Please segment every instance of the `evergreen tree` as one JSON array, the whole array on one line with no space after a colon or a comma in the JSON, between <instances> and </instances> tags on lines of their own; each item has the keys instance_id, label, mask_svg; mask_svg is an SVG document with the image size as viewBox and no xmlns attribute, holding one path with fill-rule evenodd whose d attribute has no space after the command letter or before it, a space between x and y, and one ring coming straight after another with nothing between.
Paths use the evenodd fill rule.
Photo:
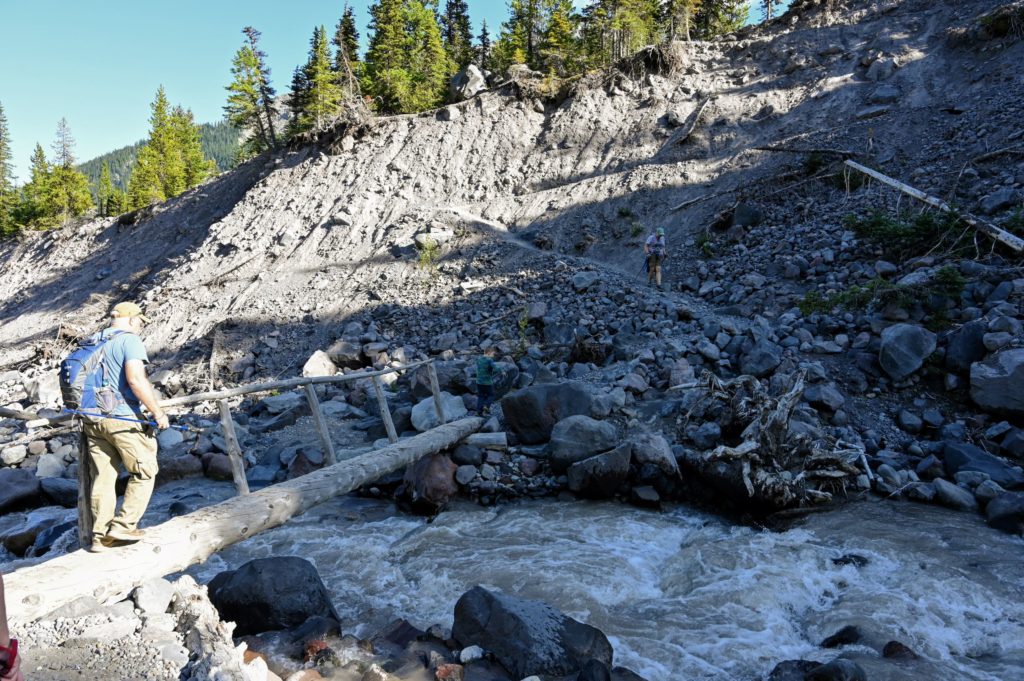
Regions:
<instances>
[{"instance_id":1,"label":"evergreen tree","mask_svg":"<svg viewBox=\"0 0 1024 681\"><path fill-rule=\"evenodd\" d=\"M460 70L473 61L474 53L468 4L465 0L447 0L444 12L441 17L441 27L444 46L449 58L453 62L455 70Z\"/></svg>"},{"instance_id":2,"label":"evergreen tree","mask_svg":"<svg viewBox=\"0 0 1024 681\"><path fill-rule=\"evenodd\" d=\"M104 162L102 168L96 192L98 209L100 216L107 216L111 215L110 208L111 197L114 192L114 187L111 176L110 166L108 162Z\"/></svg>"},{"instance_id":3,"label":"evergreen tree","mask_svg":"<svg viewBox=\"0 0 1024 681\"><path fill-rule=\"evenodd\" d=\"M669 0L664 5L663 20L666 38L670 40L691 40L691 34L696 14L703 0Z\"/></svg>"},{"instance_id":4,"label":"evergreen tree","mask_svg":"<svg viewBox=\"0 0 1024 681\"><path fill-rule=\"evenodd\" d=\"M20 198L15 217L16 222L27 227L39 229L53 226L54 222L47 212L50 204L50 184L52 171L42 146L37 142L33 152L30 163L29 181L22 187Z\"/></svg>"},{"instance_id":5,"label":"evergreen tree","mask_svg":"<svg viewBox=\"0 0 1024 681\"><path fill-rule=\"evenodd\" d=\"M547 14L540 49L543 69L549 73L561 76L565 76L578 71L580 67L578 56L579 50L575 35L576 31L572 0L548 0Z\"/></svg>"},{"instance_id":6,"label":"evergreen tree","mask_svg":"<svg viewBox=\"0 0 1024 681\"><path fill-rule=\"evenodd\" d=\"M315 29L310 43L309 57L304 69L306 90L305 95L304 108L301 114L300 122L302 129L322 130L338 112L341 100L341 90L332 66L332 61L324 26Z\"/></svg>"},{"instance_id":7,"label":"evergreen tree","mask_svg":"<svg viewBox=\"0 0 1024 681\"><path fill-rule=\"evenodd\" d=\"M388 112L414 112L437 106L443 101L446 94L448 75L454 70L444 48L435 11L418 0L380 0L370 7L372 33L364 67L364 91L374 97L381 110Z\"/></svg>"},{"instance_id":8,"label":"evergreen tree","mask_svg":"<svg viewBox=\"0 0 1024 681\"><path fill-rule=\"evenodd\" d=\"M530 68L537 69L541 66L537 47L540 43L542 32L542 0L509 0L509 18L502 26L502 30L494 49L495 68L503 71L513 64L527 64Z\"/></svg>"},{"instance_id":9,"label":"evergreen tree","mask_svg":"<svg viewBox=\"0 0 1024 681\"><path fill-rule=\"evenodd\" d=\"M782 0L759 0L758 3L763 15L762 20L764 21L768 21L772 19L776 16L776 11L782 4Z\"/></svg>"},{"instance_id":10,"label":"evergreen tree","mask_svg":"<svg viewBox=\"0 0 1024 681\"><path fill-rule=\"evenodd\" d=\"M747 23L749 15L749 2L745 0L703 0L694 18L694 28L697 38L705 40L736 31Z\"/></svg>"},{"instance_id":11,"label":"evergreen tree","mask_svg":"<svg viewBox=\"0 0 1024 681\"><path fill-rule=\"evenodd\" d=\"M53 148L55 152L55 160L50 169L43 207L43 224L62 224L74 217L81 215L93 207L93 203L87 179L74 165L74 141L66 120L63 117L59 123Z\"/></svg>"},{"instance_id":12,"label":"evergreen tree","mask_svg":"<svg viewBox=\"0 0 1024 681\"><path fill-rule=\"evenodd\" d=\"M483 20L480 33L477 39L476 62L479 67L485 71L490 70L491 64L492 40L488 28L486 20Z\"/></svg>"},{"instance_id":13,"label":"evergreen tree","mask_svg":"<svg viewBox=\"0 0 1024 681\"><path fill-rule=\"evenodd\" d=\"M17 203L17 193L14 186L13 157L7 120L2 104L0 104L0 237L13 233L16 229L15 215Z\"/></svg>"},{"instance_id":14,"label":"evergreen tree","mask_svg":"<svg viewBox=\"0 0 1024 681\"><path fill-rule=\"evenodd\" d=\"M360 71L359 52L359 34L357 30L353 8L346 3L342 16L337 26L333 40L335 51L335 64L334 69L338 76L338 82L342 89L344 98L350 98L358 96L358 76Z\"/></svg>"},{"instance_id":15,"label":"evergreen tree","mask_svg":"<svg viewBox=\"0 0 1024 681\"><path fill-rule=\"evenodd\" d=\"M270 70L265 64L265 54L258 46L259 31L247 26L242 32L247 36L247 42L236 53L232 61L233 82L225 88L230 92L224 110L229 123L249 136L239 151L240 158L247 158L269 149L277 149L277 140L274 130L274 121L277 115L273 102L274 90L270 83Z\"/></svg>"},{"instance_id":16,"label":"evergreen tree","mask_svg":"<svg viewBox=\"0 0 1024 681\"><path fill-rule=\"evenodd\" d=\"M305 119L304 113L308 107L309 89L305 66L298 66L294 69L287 105L289 112L289 118L285 133L288 139L308 129L304 127Z\"/></svg>"},{"instance_id":17,"label":"evergreen tree","mask_svg":"<svg viewBox=\"0 0 1024 681\"><path fill-rule=\"evenodd\" d=\"M175 141L176 151L180 154L184 172L184 182L186 190L194 187L216 173L217 169L216 163L206 157L203 147L199 127L195 124L193 115L191 111L180 106L175 106L171 115L170 124Z\"/></svg>"},{"instance_id":18,"label":"evergreen tree","mask_svg":"<svg viewBox=\"0 0 1024 681\"><path fill-rule=\"evenodd\" d=\"M125 191L115 188L112 192L107 202L106 210L106 214L110 216L119 215L129 210L130 206L128 196Z\"/></svg>"}]
</instances>

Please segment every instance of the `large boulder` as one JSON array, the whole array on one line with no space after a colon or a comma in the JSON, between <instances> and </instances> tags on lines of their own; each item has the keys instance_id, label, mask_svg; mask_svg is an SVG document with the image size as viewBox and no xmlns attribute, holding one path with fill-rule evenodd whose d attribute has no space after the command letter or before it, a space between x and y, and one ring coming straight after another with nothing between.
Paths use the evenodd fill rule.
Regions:
<instances>
[{"instance_id":1,"label":"large boulder","mask_svg":"<svg viewBox=\"0 0 1024 681\"><path fill-rule=\"evenodd\" d=\"M1009 533L1024 535L1024 492L1008 492L999 495L987 504L986 511L988 523L993 527Z\"/></svg>"},{"instance_id":2,"label":"large boulder","mask_svg":"<svg viewBox=\"0 0 1024 681\"><path fill-rule=\"evenodd\" d=\"M585 415L574 415L560 421L553 428L550 441L550 460L552 468L557 472L562 472L572 464L613 448L617 441L617 431L613 424L596 420Z\"/></svg>"},{"instance_id":3,"label":"large boulder","mask_svg":"<svg viewBox=\"0 0 1024 681\"><path fill-rule=\"evenodd\" d=\"M468 99L474 96L487 88L486 77L479 67L471 63L452 77L449 83L449 92L452 100L457 101Z\"/></svg>"},{"instance_id":4,"label":"large boulder","mask_svg":"<svg viewBox=\"0 0 1024 681\"><path fill-rule=\"evenodd\" d=\"M359 343L344 339L340 339L331 345L326 352L329 360L339 367L357 368L364 366L364 359L362 353L362 349Z\"/></svg>"},{"instance_id":5,"label":"large boulder","mask_svg":"<svg viewBox=\"0 0 1024 681\"><path fill-rule=\"evenodd\" d=\"M437 410L432 396L421 401L414 406L411 413L411 421L413 426L417 431L422 432L438 427L440 423L437 416ZM461 397L445 392L441 392L442 410L444 414L446 423L464 417L468 412Z\"/></svg>"},{"instance_id":6,"label":"large boulder","mask_svg":"<svg viewBox=\"0 0 1024 681\"><path fill-rule=\"evenodd\" d=\"M303 366L302 373L303 377L311 377L332 376L337 373L337 367L326 352L317 349L310 357Z\"/></svg>"},{"instance_id":7,"label":"large boulder","mask_svg":"<svg viewBox=\"0 0 1024 681\"><path fill-rule=\"evenodd\" d=\"M1024 418L1024 347L998 353L985 361L973 364L970 371L971 387L971 397L981 408L998 413Z\"/></svg>"},{"instance_id":8,"label":"large boulder","mask_svg":"<svg viewBox=\"0 0 1024 681\"><path fill-rule=\"evenodd\" d=\"M979 319L966 323L956 331L950 334L945 359L946 367L954 371L963 372L968 371L973 363L983 360L987 353L983 340L987 330L987 321Z\"/></svg>"},{"instance_id":9,"label":"large boulder","mask_svg":"<svg viewBox=\"0 0 1024 681\"><path fill-rule=\"evenodd\" d=\"M751 350L741 358L741 369L743 373L761 378L769 375L780 365L782 356L782 348L766 339L760 339Z\"/></svg>"},{"instance_id":10,"label":"large boulder","mask_svg":"<svg viewBox=\"0 0 1024 681\"><path fill-rule=\"evenodd\" d=\"M458 467L446 454L437 453L422 458L407 467L404 478L405 496L413 504L414 508L423 512L433 514L443 507L458 491L456 476Z\"/></svg>"},{"instance_id":11,"label":"large boulder","mask_svg":"<svg viewBox=\"0 0 1024 681\"><path fill-rule=\"evenodd\" d=\"M252 560L236 570L222 572L215 576L208 586L210 599L223 619L236 622L235 636L294 627L317 615L338 619L326 588L313 564L303 558L292 556L280 556Z\"/></svg>"},{"instance_id":12,"label":"large boulder","mask_svg":"<svg viewBox=\"0 0 1024 681\"><path fill-rule=\"evenodd\" d=\"M20 509L41 506L45 501L41 494L40 480L36 477L33 471L28 469L6 469L0 469L0 514Z\"/></svg>"},{"instance_id":13,"label":"large boulder","mask_svg":"<svg viewBox=\"0 0 1024 681\"><path fill-rule=\"evenodd\" d=\"M925 359L936 350L936 335L922 327L911 324L897 324L885 329L881 335L881 346L879 352L879 362L884 371L894 380L899 381L905 379L919 369L923 364Z\"/></svg>"},{"instance_id":14,"label":"large boulder","mask_svg":"<svg viewBox=\"0 0 1024 681\"><path fill-rule=\"evenodd\" d=\"M478 645L494 654L498 661L517 678L539 675L559 676L577 673L588 660L596 659L610 666L613 652L607 637L599 630L567 616L542 602L492 592L478 586L463 594L456 604L452 637L463 647Z\"/></svg>"},{"instance_id":15,"label":"large boulder","mask_svg":"<svg viewBox=\"0 0 1024 681\"><path fill-rule=\"evenodd\" d=\"M557 422L574 415L590 415L593 404L593 397L584 384L576 382L538 385L519 390L504 397L501 401L502 412L509 429L523 444L539 444L548 441L554 426Z\"/></svg>"},{"instance_id":16,"label":"large boulder","mask_svg":"<svg viewBox=\"0 0 1024 681\"><path fill-rule=\"evenodd\" d=\"M609 452L599 454L575 463L570 466L567 473L570 490L585 497L594 498L611 498L628 478L631 455L631 445L623 444Z\"/></svg>"},{"instance_id":17,"label":"large boulder","mask_svg":"<svg viewBox=\"0 0 1024 681\"><path fill-rule=\"evenodd\" d=\"M458 395L467 392L469 388L469 382L467 376L468 362L461 360L453 360L449 361L435 361L433 365L440 390L449 392ZM432 396L432 392L429 377L429 371L427 366L421 366L414 373L412 379L412 388L414 397L423 398Z\"/></svg>"},{"instance_id":18,"label":"large boulder","mask_svg":"<svg viewBox=\"0 0 1024 681\"><path fill-rule=\"evenodd\" d=\"M947 477L954 478L960 471L975 471L987 474L990 479L1005 489L1014 489L1024 487L1024 474L1019 467L1012 466L1004 460L970 444L958 442L950 442L945 444L944 453L944 467Z\"/></svg>"},{"instance_id":19,"label":"large boulder","mask_svg":"<svg viewBox=\"0 0 1024 681\"><path fill-rule=\"evenodd\" d=\"M629 439L633 460L638 466L651 465L659 469L663 473L671 477L678 477L680 473L677 461L669 443L661 434L645 432L632 434Z\"/></svg>"},{"instance_id":20,"label":"large boulder","mask_svg":"<svg viewBox=\"0 0 1024 681\"><path fill-rule=\"evenodd\" d=\"M50 405L58 403L61 399L61 393L58 372L55 371L42 374L24 383L24 387L30 401L34 403Z\"/></svg>"}]
</instances>

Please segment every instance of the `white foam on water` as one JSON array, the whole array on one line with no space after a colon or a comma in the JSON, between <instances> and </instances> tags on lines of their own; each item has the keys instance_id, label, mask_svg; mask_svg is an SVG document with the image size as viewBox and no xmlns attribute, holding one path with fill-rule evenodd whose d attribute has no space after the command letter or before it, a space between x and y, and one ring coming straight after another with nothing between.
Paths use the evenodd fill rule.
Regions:
<instances>
[{"instance_id":1,"label":"white foam on water","mask_svg":"<svg viewBox=\"0 0 1024 681\"><path fill-rule=\"evenodd\" d=\"M865 645L851 648L880 669L869 674L873 679L961 678L993 681L1024 677L1024 570L1019 561L1023 544L994 534L977 519L961 513L966 540L987 542L984 552L956 540L935 541L929 534L950 526L948 517L929 510L912 525L893 529L887 510L870 507L837 511L788 532L770 533L733 525L682 506L660 515L618 504L525 502L496 509L465 508L441 514L434 522L382 513L380 503L349 499L327 504L296 521L233 546L194 571L204 582L221 570L257 557L295 554L313 561L331 592L346 631L365 636L400 616L421 627L451 624L454 605L459 596L475 584L544 601L603 630L614 643L617 663L631 668L652 681L694 679L751 681L787 659L831 660L839 651L819 648L821 640L849 623L865 630ZM928 659L900 668L875 652L891 638L902 641ZM869 559L867 566L837 565L832 560L845 553L857 553ZM978 567L981 555L999 555L1015 549L1017 560L1002 558Z\"/></svg>"}]
</instances>

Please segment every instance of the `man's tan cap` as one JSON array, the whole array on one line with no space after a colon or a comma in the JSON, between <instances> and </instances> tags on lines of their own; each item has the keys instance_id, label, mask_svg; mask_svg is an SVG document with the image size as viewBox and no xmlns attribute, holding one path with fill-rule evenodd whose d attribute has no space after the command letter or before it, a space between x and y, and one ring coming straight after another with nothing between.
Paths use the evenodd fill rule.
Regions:
<instances>
[{"instance_id":1,"label":"man's tan cap","mask_svg":"<svg viewBox=\"0 0 1024 681\"><path fill-rule=\"evenodd\" d=\"M142 309L136 303L130 302L121 302L114 307L112 313L113 317L138 317L144 322L148 324L150 320L142 313Z\"/></svg>"}]
</instances>

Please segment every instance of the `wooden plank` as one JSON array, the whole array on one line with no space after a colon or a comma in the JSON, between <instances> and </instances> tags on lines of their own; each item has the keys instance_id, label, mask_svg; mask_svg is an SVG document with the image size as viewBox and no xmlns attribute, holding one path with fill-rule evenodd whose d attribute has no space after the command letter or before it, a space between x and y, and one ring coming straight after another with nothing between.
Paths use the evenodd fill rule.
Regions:
<instances>
[{"instance_id":1,"label":"wooden plank","mask_svg":"<svg viewBox=\"0 0 1024 681\"><path fill-rule=\"evenodd\" d=\"M234 484L239 495L249 495L249 490L247 480L245 476L244 462L242 458L242 454L235 430L234 422L230 413L230 408L225 398L217 402L221 418L221 423L231 465Z\"/></svg>"},{"instance_id":2,"label":"wooden plank","mask_svg":"<svg viewBox=\"0 0 1024 681\"><path fill-rule=\"evenodd\" d=\"M383 391L379 378L375 377L372 380L377 401L381 416L384 422L389 441L392 443L397 442L398 436L393 421L389 406L385 397Z\"/></svg>"},{"instance_id":3,"label":"wooden plank","mask_svg":"<svg viewBox=\"0 0 1024 681\"><path fill-rule=\"evenodd\" d=\"M850 160L846 160L845 164L854 169L942 211L953 214L967 224L986 235L1018 252L1024 251L1024 240L1002 229L964 212L954 210L945 201L932 196L872 169Z\"/></svg>"},{"instance_id":4,"label":"wooden plank","mask_svg":"<svg viewBox=\"0 0 1024 681\"><path fill-rule=\"evenodd\" d=\"M337 462L335 450L332 443L326 421L325 421L315 389L313 385L307 384L304 389L314 423L316 428L327 465L332 465Z\"/></svg>"},{"instance_id":5,"label":"wooden plank","mask_svg":"<svg viewBox=\"0 0 1024 681\"><path fill-rule=\"evenodd\" d=\"M435 368L432 364L428 364L427 369L429 381L439 425L443 425L446 421L446 417L443 408L443 404L440 393L439 384Z\"/></svg>"},{"instance_id":6,"label":"wooden plank","mask_svg":"<svg viewBox=\"0 0 1024 681\"><path fill-rule=\"evenodd\" d=\"M145 529L147 535L140 542L95 554L78 551L6 575L8 616L17 623L31 622L86 594L103 603L111 603L123 599L136 587L149 580L183 570L189 566L203 561L219 550L276 526L335 496L349 492L414 462L423 456L448 449L482 426L484 419L473 417L459 420L388 446L244 496L240 496Z\"/></svg>"}]
</instances>

